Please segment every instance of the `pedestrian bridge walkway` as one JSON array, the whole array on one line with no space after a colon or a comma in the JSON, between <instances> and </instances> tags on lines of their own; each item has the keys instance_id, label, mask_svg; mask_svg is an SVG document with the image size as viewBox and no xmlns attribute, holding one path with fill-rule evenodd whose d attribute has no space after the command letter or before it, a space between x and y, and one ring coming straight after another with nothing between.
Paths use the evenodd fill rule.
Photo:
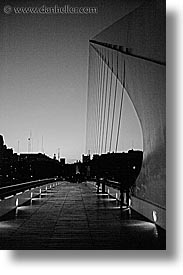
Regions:
<instances>
[{"instance_id":1,"label":"pedestrian bridge walkway","mask_svg":"<svg viewBox=\"0 0 183 275\"><path fill-rule=\"evenodd\" d=\"M9 249L13 250L22 249L57 249L61 250L82 249L86 250L91 249L118 249L122 250L127 249L165 249L165 232L152 223L146 220L142 216L130 209L120 209L118 201L107 194L97 194L95 186L89 183L71 183L63 181L58 185L34 198L4 216L0 218L0 249Z\"/></svg>"}]
</instances>

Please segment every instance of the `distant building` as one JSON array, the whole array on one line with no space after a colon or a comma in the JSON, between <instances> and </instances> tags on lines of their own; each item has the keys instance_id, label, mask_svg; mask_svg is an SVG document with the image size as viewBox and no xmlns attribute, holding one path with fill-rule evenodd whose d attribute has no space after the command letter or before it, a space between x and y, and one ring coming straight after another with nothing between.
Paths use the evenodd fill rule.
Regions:
<instances>
[{"instance_id":1,"label":"distant building","mask_svg":"<svg viewBox=\"0 0 183 275\"><path fill-rule=\"evenodd\" d=\"M88 163L90 160L90 154L88 155L84 155L83 153L82 158L82 163Z\"/></svg>"},{"instance_id":2,"label":"distant building","mask_svg":"<svg viewBox=\"0 0 183 275\"><path fill-rule=\"evenodd\" d=\"M40 153L21 153L19 159L21 161L40 161L51 160L51 158L44 154Z\"/></svg>"},{"instance_id":3,"label":"distant building","mask_svg":"<svg viewBox=\"0 0 183 275\"><path fill-rule=\"evenodd\" d=\"M60 158L60 162L63 167L65 164L65 158Z\"/></svg>"},{"instance_id":4,"label":"distant building","mask_svg":"<svg viewBox=\"0 0 183 275\"><path fill-rule=\"evenodd\" d=\"M98 160L100 156L98 154L94 154L93 156L93 160Z\"/></svg>"},{"instance_id":5,"label":"distant building","mask_svg":"<svg viewBox=\"0 0 183 275\"><path fill-rule=\"evenodd\" d=\"M41 153L22 153L19 155L13 153L13 149L9 149L4 143L3 135L0 135L0 186L5 186L33 180L56 177L63 175L63 169L59 161L53 159L46 155Z\"/></svg>"},{"instance_id":6,"label":"distant building","mask_svg":"<svg viewBox=\"0 0 183 275\"><path fill-rule=\"evenodd\" d=\"M2 135L0 135L0 186L4 185L7 182L11 182L15 179L14 175L16 172L16 168L17 156L18 155L13 153L13 149L9 148L4 144L4 140Z\"/></svg>"},{"instance_id":7,"label":"distant building","mask_svg":"<svg viewBox=\"0 0 183 275\"><path fill-rule=\"evenodd\" d=\"M2 162L3 156L4 142L3 137L4 136L0 135L0 165Z\"/></svg>"}]
</instances>

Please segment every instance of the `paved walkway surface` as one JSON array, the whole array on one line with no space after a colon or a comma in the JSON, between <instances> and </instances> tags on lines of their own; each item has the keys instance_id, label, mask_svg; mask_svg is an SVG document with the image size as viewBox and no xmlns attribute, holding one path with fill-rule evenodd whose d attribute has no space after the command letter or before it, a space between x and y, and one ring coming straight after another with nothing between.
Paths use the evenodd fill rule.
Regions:
<instances>
[{"instance_id":1,"label":"paved walkway surface","mask_svg":"<svg viewBox=\"0 0 183 275\"><path fill-rule=\"evenodd\" d=\"M127 249L165 249L165 232L159 229L153 224L145 220L142 216L131 210L120 210L118 202L107 195L97 194L94 186L89 183L83 183L77 184L75 183L61 182L61 184L26 203L25 205L19 207L14 211L0 218L0 249L9 249L13 250L22 249L70 249L82 249L86 250L93 249L113 249L118 249L122 250Z\"/></svg>"}]
</instances>

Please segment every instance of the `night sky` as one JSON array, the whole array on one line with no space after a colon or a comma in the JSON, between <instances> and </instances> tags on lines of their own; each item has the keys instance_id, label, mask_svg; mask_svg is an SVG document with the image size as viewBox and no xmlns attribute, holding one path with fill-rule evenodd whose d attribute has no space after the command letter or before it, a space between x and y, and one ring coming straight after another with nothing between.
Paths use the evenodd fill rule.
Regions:
<instances>
[{"instance_id":1,"label":"night sky","mask_svg":"<svg viewBox=\"0 0 183 275\"><path fill-rule=\"evenodd\" d=\"M0 134L2 134L8 147L12 147L17 152L19 143L19 152L27 152L28 148L28 140L31 130L33 151L41 151L42 143L42 135L44 139L44 152L52 157L60 147L61 157L68 159L80 159L81 154L85 152L86 122L88 67L88 41L104 29L143 2L139 0L127 0L85 1L27 1L1 1L0 8L0 51L1 55L0 70ZM74 6L89 6L98 8L98 14L85 15L37 14L4 14L3 7L8 4L13 7L30 6L38 7L43 5L50 6L58 5L59 6L69 5ZM139 132L138 125L135 126L135 120L134 115L131 116L134 134L133 145L140 149L141 142ZM126 96L126 118L126 125L131 124L130 119L131 107ZM128 149L132 144L132 140L124 139L124 149Z\"/></svg>"}]
</instances>

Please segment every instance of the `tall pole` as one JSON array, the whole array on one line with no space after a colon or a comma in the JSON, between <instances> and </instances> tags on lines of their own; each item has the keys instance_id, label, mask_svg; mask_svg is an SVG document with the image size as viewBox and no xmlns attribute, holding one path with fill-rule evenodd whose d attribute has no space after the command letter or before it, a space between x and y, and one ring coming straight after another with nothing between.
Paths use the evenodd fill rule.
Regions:
<instances>
[{"instance_id":1,"label":"tall pole","mask_svg":"<svg viewBox=\"0 0 183 275\"><path fill-rule=\"evenodd\" d=\"M43 135L42 138L42 145L41 150L44 155L44 144Z\"/></svg>"},{"instance_id":2,"label":"tall pole","mask_svg":"<svg viewBox=\"0 0 183 275\"><path fill-rule=\"evenodd\" d=\"M20 152L19 147L20 141L18 139L17 148L17 152L19 155L19 150Z\"/></svg>"},{"instance_id":3,"label":"tall pole","mask_svg":"<svg viewBox=\"0 0 183 275\"><path fill-rule=\"evenodd\" d=\"M31 145L30 136L28 139L28 153L30 153L31 149Z\"/></svg>"},{"instance_id":4,"label":"tall pole","mask_svg":"<svg viewBox=\"0 0 183 275\"><path fill-rule=\"evenodd\" d=\"M60 148L58 148L58 161L60 161Z\"/></svg>"},{"instance_id":5,"label":"tall pole","mask_svg":"<svg viewBox=\"0 0 183 275\"><path fill-rule=\"evenodd\" d=\"M30 135L28 139L28 153L31 153L32 151L32 133L30 129Z\"/></svg>"}]
</instances>

